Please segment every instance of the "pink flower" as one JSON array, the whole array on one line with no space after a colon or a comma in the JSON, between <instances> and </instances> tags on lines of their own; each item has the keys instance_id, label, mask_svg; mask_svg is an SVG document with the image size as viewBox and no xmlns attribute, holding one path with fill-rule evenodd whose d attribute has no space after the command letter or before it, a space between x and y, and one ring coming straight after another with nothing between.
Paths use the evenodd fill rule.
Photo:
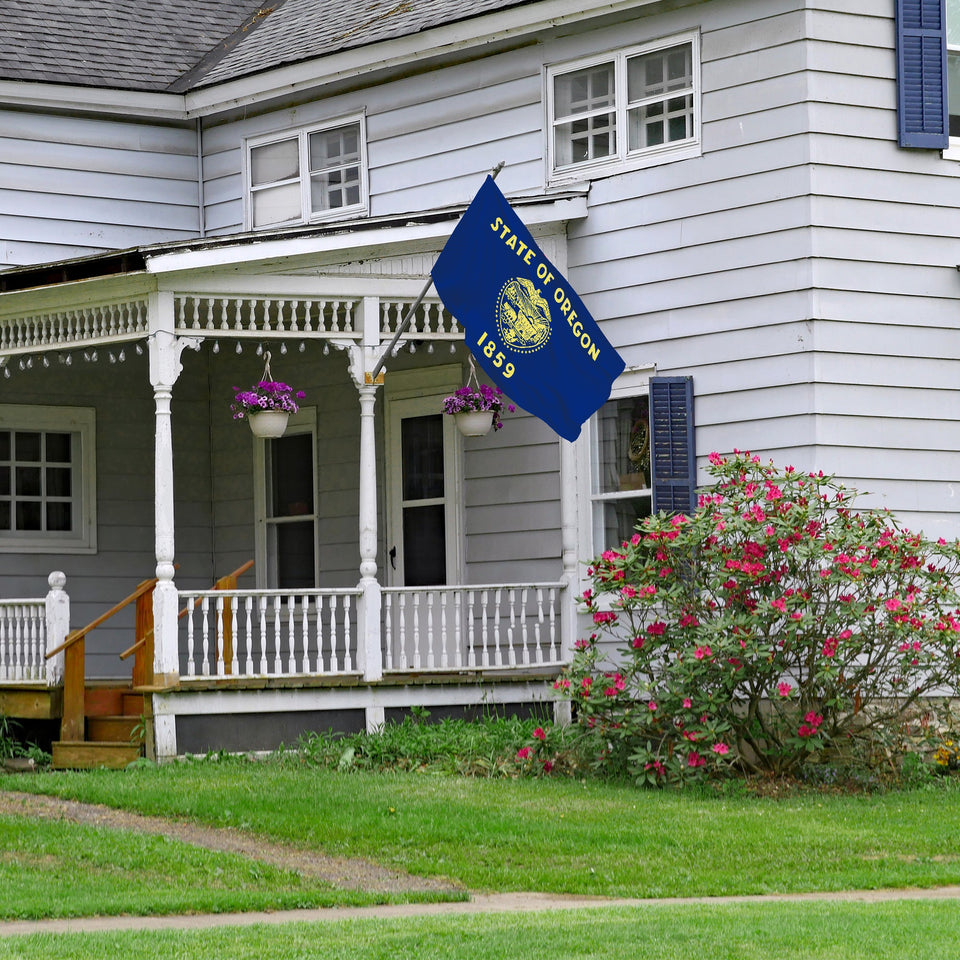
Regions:
<instances>
[{"instance_id":1,"label":"pink flower","mask_svg":"<svg viewBox=\"0 0 960 960\"><path fill-rule=\"evenodd\" d=\"M599 611L593 614L593 620L595 624L600 625L617 622L617 614L612 611Z\"/></svg>"},{"instance_id":2,"label":"pink flower","mask_svg":"<svg viewBox=\"0 0 960 960\"><path fill-rule=\"evenodd\" d=\"M885 601L885 606L888 611L894 611L898 609L902 606L901 601L897 598L891 598Z\"/></svg>"},{"instance_id":3,"label":"pink flower","mask_svg":"<svg viewBox=\"0 0 960 960\"><path fill-rule=\"evenodd\" d=\"M836 654L838 645L837 639L833 637L829 637L824 643L822 649L822 655L826 657L832 657Z\"/></svg>"},{"instance_id":4,"label":"pink flower","mask_svg":"<svg viewBox=\"0 0 960 960\"><path fill-rule=\"evenodd\" d=\"M786 612L786 603L783 597L775 600L771 601L771 607L775 608L782 613Z\"/></svg>"},{"instance_id":5,"label":"pink flower","mask_svg":"<svg viewBox=\"0 0 960 960\"><path fill-rule=\"evenodd\" d=\"M657 702L653 701L649 701L648 706L651 712L655 712L658 708Z\"/></svg>"},{"instance_id":6,"label":"pink flower","mask_svg":"<svg viewBox=\"0 0 960 960\"><path fill-rule=\"evenodd\" d=\"M708 646L701 646L696 648L694 655L696 659L701 660L712 656L712 649Z\"/></svg>"},{"instance_id":7,"label":"pink flower","mask_svg":"<svg viewBox=\"0 0 960 960\"><path fill-rule=\"evenodd\" d=\"M721 742L717 742L712 746L712 750L719 755L725 755L729 752L729 748L727 744Z\"/></svg>"},{"instance_id":8,"label":"pink flower","mask_svg":"<svg viewBox=\"0 0 960 960\"><path fill-rule=\"evenodd\" d=\"M546 739L546 733L542 727L537 727L533 732L532 736L536 739L543 741Z\"/></svg>"},{"instance_id":9,"label":"pink flower","mask_svg":"<svg viewBox=\"0 0 960 960\"><path fill-rule=\"evenodd\" d=\"M589 694L591 686L593 682L592 677L587 676L582 679L581 683L582 689L585 693Z\"/></svg>"},{"instance_id":10,"label":"pink flower","mask_svg":"<svg viewBox=\"0 0 960 960\"><path fill-rule=\"evenodd\" d=\"M553 762L549 760L545 760L543 763L543 769L544 773L549 774L552 770L554 766Z\"/></svg>"},{"instance_id":11,"label":"pink flower","mask_svg":"<svg viewBox=\"0 0 960 960\"><path fill-rule=\"evenodd\" d=\"M529 759L531 755L532 751L530 747L522 747L517 751L516 758L518 760L522 760Z\"/></svg>"},{"instance_id":12,"label":"pink flower","mask_svg":"<svg viewBox=\"0 0 960 960\"><path fill-rule=\"evenodd\" d=\"M781 697L787 697L791 695L792 689L792 685L786 682L780 682L777 688L778 692Z\"/></svg>"},{"instance_id":13,"label":"pink flower","mask_svg":"<svg viewBox=\"0 0 960 960\"><path fill-rule=\"evenodd\" d=\"M699 767L706 764L706 759L700 755L697 751L691 751L687 758L688 767L693 768Z\"/></svg>"},{"instance_id":14,"label":"pink flower","mask_svg":"<svg viewBox=\"0 0 960 960\"><path fill-rule=\"evenodd\" d=\"M642 649L644 645L644 638L638 636L633 639L631 644L634 649Z\"/></svg>"},{"instance_id":15,"label":"pink flower","mask_svg":"<svg viewBox=\"0 0 960 960\"><path fill-rule=\"evenodd\" d=\"M692 708L692 702L690 698L684 698L683 702L683 706L686 710Z\"/></svg>"}]
</instances>

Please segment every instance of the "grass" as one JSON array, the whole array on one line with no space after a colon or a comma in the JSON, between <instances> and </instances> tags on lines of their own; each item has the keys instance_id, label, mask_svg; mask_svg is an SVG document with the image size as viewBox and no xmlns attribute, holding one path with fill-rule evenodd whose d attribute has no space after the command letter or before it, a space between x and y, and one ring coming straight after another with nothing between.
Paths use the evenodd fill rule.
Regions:
<instances>
[{"instance_id":1,"label":"grass","mask_svg":"<svg viewBox=\"0 0 960 960\"><path fill-rule=\"evenodd\" d=\"M634 897L745 894L960 884L960 791L952 781L932 789L857 796L801 795L782 799L641 791L628 786L568 780L467 779L408 772L342 774L321 768L228 760L132 770L3 778L0 788L31 790L157 814L235 827L340 856L363 856L412 873L450 876L477 890L524 890Z\"/></svg>"},{"instance_id":2,"label":"grass","mask_svg":"<svg viewBox=\"0 0 960 960\"><path fill-rule=\"evenodd\" d=\"M0 917L11 919L127 914L141 915L202 912L225 912L364 905L418 899L436 899L428 896L396 897L346 890L237 855L215 853L167 838L54 822L0 816Z\"/></svg>"},{"instance_id":3,"label":"grass","mask_svg":"<svg viewBox=\"0 0 960 960\"><path fill-rule=\"evenodd\" d=\"M580 910L568 912L387 920L370 919L183 932L44 934L0 940L0 959L37 960L98 960L106 956L121 956L128 960L180 960L189 956L207 960L350 960L361 955L369 960L416 956L419 960L502 960L586 960L626 956L643 960L754 960L859 960L896 956L917 956L929 960L954 960L960 938L960 915L947 900L891 903L814 903L729 904Z\"/></svg>"}]
</instances>

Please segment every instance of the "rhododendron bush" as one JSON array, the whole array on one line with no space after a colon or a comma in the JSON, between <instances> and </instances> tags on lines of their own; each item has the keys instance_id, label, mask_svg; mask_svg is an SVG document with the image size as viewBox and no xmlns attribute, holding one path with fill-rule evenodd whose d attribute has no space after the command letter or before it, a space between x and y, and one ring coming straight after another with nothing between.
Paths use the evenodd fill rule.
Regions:
<instances>
[{"instance_id":1,"label":"rhododendron bush","mask_svg":"<svg viewBox=\"0 0 960 960\"><path fill-rule=\"evenodd\" d=\"M777 468L745 453L724 458L712 453L708 469L715 482L702 493L694 516L652 516L641 521L631 539L593 561L588 570L591 586L582 597L595 626L592 635L578 642L572 665L556 683L557 689L571 698L600 765L627 770L646 783L677 782L738 770L792 774L806 761L855 756L866 763L890 762L904 717L925 694L955 693L960 665L960 599L957 594L960 543L931 542L902 528L887 511L854 511L855 494L830 477ZM620 653L608 657L612 639Z\"/></svg>"}]
</instances>

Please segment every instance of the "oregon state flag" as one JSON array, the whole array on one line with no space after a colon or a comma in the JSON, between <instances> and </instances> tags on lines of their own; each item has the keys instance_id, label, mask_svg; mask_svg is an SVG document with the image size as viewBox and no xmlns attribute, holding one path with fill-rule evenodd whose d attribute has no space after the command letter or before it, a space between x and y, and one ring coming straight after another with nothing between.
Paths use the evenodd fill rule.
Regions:
<instances>
[{"instance_id":1,"label":"oregon state flag","mask_svg":"<svg viewBox=\"0 0 960 960\"><path fill-rule=\"evenodd\" d=\"M577 439L583 423L609 398L612 383L626 366L566 280L544 255L489 175L444 247L431 272L434 285L445 306L465 330L465 342L488 376L518 405L545 422L569 442Z\"/></svg>"}]
</instances>

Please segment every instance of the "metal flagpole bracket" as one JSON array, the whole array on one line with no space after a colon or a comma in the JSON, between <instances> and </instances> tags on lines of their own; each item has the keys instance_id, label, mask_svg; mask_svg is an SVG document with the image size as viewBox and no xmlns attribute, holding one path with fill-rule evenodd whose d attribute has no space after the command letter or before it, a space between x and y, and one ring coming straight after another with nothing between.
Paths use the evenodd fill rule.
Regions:
<instances>
[{"instance_id":1,"label":"metal flagpole bracket","mask_svg":"<svg viewBox=\"0 0 960 960\"><path fill-rule=\"evenodd\" d=\"M383 383L382 372L385 366L387 357L391 355L401 336L405 333L418 309L433 283L432 277L428 277L424 286L414 301L408 308L400 322L390 343L382 353L373 372L366 375L369 379L365 378L367 383ZM505 161L500 161L490 172L489 176L494 180L505 165Z\"/></svg>"}]
</instances>

